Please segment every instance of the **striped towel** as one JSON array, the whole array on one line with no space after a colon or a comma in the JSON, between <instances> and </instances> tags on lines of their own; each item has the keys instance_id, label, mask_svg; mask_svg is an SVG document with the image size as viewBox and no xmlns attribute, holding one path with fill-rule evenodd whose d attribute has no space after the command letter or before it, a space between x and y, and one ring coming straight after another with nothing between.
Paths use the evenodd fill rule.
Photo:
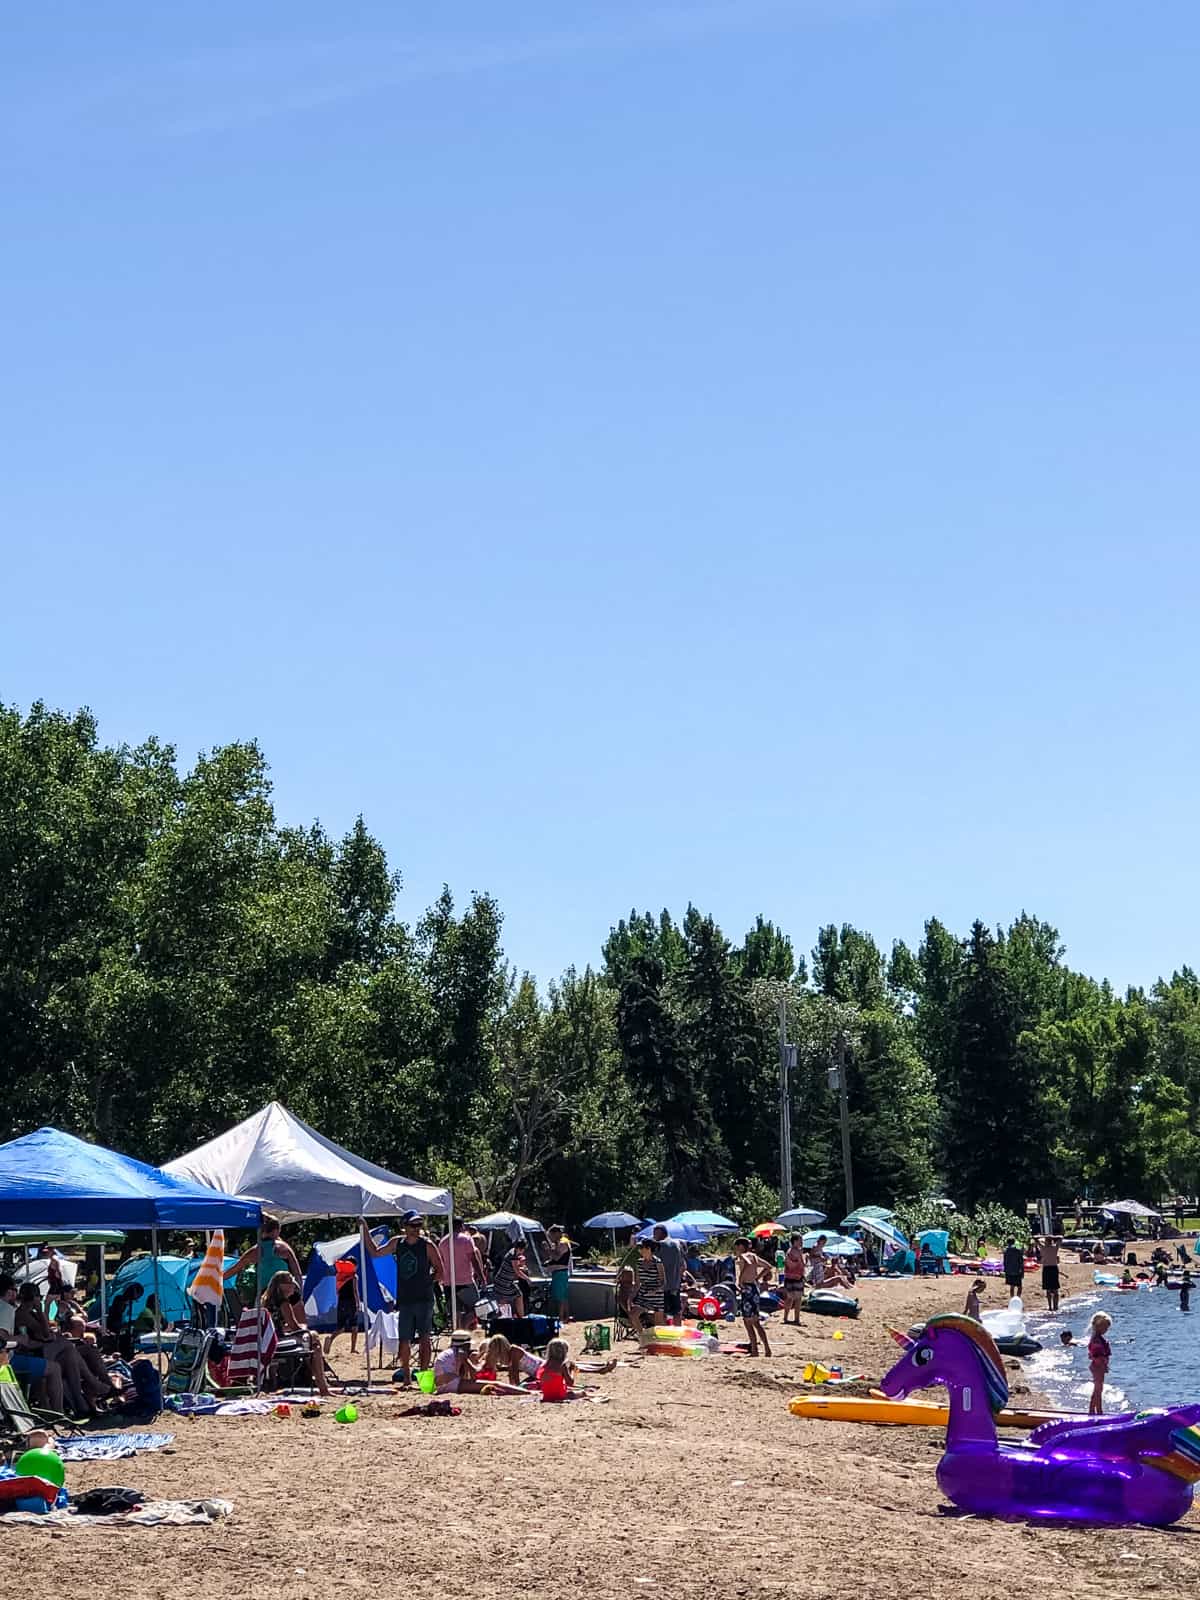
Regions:
<instances>
[{"instance_id":1,"label":"striped towel","mask_svg":"<svg viewBox=\"0 0 1200 1600\"><path fill-rule=\"evenodd\" d=\"M229 1360L229 1385L253 1384L256 1388L262 1379L258 1367L258 1336L256 1318L261 1320L261 1346L263 1369L269 1365L278 1342L273 1322L265 1309L251 1307L243 1310L235 1333Z\"/></svg>"},{"instance_id":2,"label":"striped towel","mask_svg":"<svg viewBox=\"0 0 1200 1600\"><path fill-rule=\"evenodd\" d=\"M224 1237L223 1230L217 1230L210 1237L204 1260L186 1292L197 1302L206 1305L221 1306L223 1299Z\"/></svg>"}]
</instances>

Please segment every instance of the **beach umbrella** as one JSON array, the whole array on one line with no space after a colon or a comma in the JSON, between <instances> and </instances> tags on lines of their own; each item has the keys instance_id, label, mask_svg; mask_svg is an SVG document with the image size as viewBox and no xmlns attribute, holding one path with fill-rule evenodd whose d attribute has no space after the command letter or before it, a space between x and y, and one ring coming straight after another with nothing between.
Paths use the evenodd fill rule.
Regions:
<instances>
[{"instance_id":1,"label":"beach umbrella","mask_svg":"<svg viewBox=\"0 0 1200 1600\"><path fill-rule=\"evenodd\" d=\"M775 1220L787 1228L801 1228L826 1221L826 1214L817 1210L801 1206L779 1213Z\"/></svg>"},{"instance_id":2,"label":"beach umbrella","mask_svg":"<svg viewBox=\"0 0 1200 1600\"><path fill-rule=\"evenodd\" d=\"M1126 1200L1103 1204L1100 1208L1104 1212L1116 1215L1120 1214L1144 1218L1152 1218L1159 1217L1161 1213L1133 1200Z\"/></svg>"},{"instance_id":3,"label":"beach umbrella","mask_svg":"<svg viewBox=\"0 0 1200 1600\"><path fill-rule=\"evenodd\" d=\"M737 1232L738 1224L722 1215L710 1210L685 1210L677 1214L671 1220L683 1226L690 1226L700 1229L702 1233L715 1232Z\"/></svg>"},{"instance_id":4,"label":"beach umbrella","mask_svg":"<svg viewBox=\"0 0 1200 1600\"><path fill-rule=\"evenodd\" d=\"M829 1256L849 1257L863 1254L863 1247L859 1241L841 1236L837 1236L831 1241L826 1241L825 1254Z\"/></svg>"},{"instance_id":5,"label":"beach umbrella","mask_svg":"<svg viewBox=\"0 0 1200 1600\"><path fill-rule=\"evenodd\" d=\"M905 1250L909 1248L909 1243L904 1233L889 1220L881 1218L860 1215L856 1225L861 1230L871 1234L893 1250Z\"/></svg>"},{"instance_id":6,"label":"beach umbrella","mask_svg":"<svg viewBox=\"0 0 1200 1600\"><path fill-rule=\"evenodd\" d=\"M542 1232L542 1224L536 1220L506 1211L498 1211L470 1222L470 1226L478 1228L483 1231L506 1231L514 1225L526 1232Z\"/></svg>"},{"instance_id":7,"label":"beach umbrella","mask_svg":"<svg viewBox=\"0 0 1200 1600\"><path fill-rule=\"evenodd\" d=\"M615 1210L598 1214L584 1223L584 1227L591 1229L608 1230L612 1232L612 1243L614 1257L617 1252L616 1232L618 1229L635 1228L640 1225L641 1219L624 1211Z\"/></svg>"},{"instance_id":8,"label":"beach umbrella","mask_svg":"<svg viewBox=\"0 0 1200 1600\"><path fill-rule=\"evenodd\" d=\"M868 1220L891 1222L895 1215L894 1209L868 1205L859 1207L842 1220L841 1226L844 1228L856 1226Z\"/></svg>"},{"instance_id":9,"label":"beach umbrella","mask_svg":"<svg viewBox=\"0 0 1200 1600\"><path fill-rule=\"evenodd\" d=\"M759 1225L752 1230L752 1238L768 1238L776 1234L788 1231L777 1222L768 1222Z\"/></svg>"},{"instance_id":10,"label":"beach umbrella","mask_svg":"<svg viewBox=\"0 0 1200 1600\"><path fill-rule=\"evenodd\" d=\"M683 1242L704 1242L708 1236L702 1229L688 1224L681 1224L676 1218L662 1223L649 1222L634 1236L637 1243L653 1240L655 1228L660 1226L666 1229L668 1238Z\"/></svg>"},{"instance_id":11,"label":"beach umbrella","mask_svg":"<svg viewBox=\"0 0 1200 1600\"><path fill-rule=\"evenodd\" d=\"M822 1232L818 1229L802 1236L802 1246L806 1249L812 1250L822 1237L825 1241L825 1251L826 1255L847 1256L862 1253L862 1246L857 1240L849 1239L835 1233Z\"/></svg>"},{"instance_id":12,"label":"beach umbrella","mask_svg":"<svg viewBox=\"0 0 1200 1600\"><path fill-rule=\"evenodd\" d=\"M640 1226L642 1219L625 1211L616 1210L598 1214L585 1222L584 1227L591 1228L609 1230Z\"/></svg>"}]
</instances>

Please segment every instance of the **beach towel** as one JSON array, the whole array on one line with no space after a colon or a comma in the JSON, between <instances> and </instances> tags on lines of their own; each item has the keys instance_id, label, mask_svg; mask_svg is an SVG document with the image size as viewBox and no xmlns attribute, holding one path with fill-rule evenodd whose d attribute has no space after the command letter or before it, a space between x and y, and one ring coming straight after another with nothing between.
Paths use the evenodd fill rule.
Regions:
<instances>
[{"instance_id":1,"label":"beach towel","mask_svg":"<svg viewBox=\"0 0 1200 1600\"><path fill-rule=\"evenodd\" d=\"M233 1514L233 1502L221 1499L210 1499L202 1501L150 1501L135 1510L99 1516L83 1515L69 1510L56 1510L47 1514L27 1513L9 1513L3 1518L4 1525L18 1524L51 1532L97 1527L122 1528L167 1525L190 1526L209 1526Z\"/></svg>"},{"instance_id":2,"label":"beach towel","mask_svg":"<svg viewBox=\"0 0 1200 1600\"><path fill-rule=\"evenodd\" d=\"M265 1309L251 1307L242 1312L234 1337L229 1362L229 1386L248 1384L258 1387L261 1382L262 1373L259 1368L259 1329L261 1325L261 1353L263 1371L269 1366L278 1342L273 1322Z\"/></svg>"},{"instance_id":3,"label":"beach towel","mask_svg":"<svg viewBox=\"0 0 1200 1600\"><path fill-rule=\"evenodd\" d=\"M368 1327L366 1341L368 1350L385 1362L394 1362L398 1356L399 1339L398 1332L398 1317L396 1312L381 1311L373 1314L368 1313Z\"/></svg>"},{"instance_id":4,"label":"beach towel","mask_svg":"<svg viewBox=\"0 0 1200 1600\"><path fill-rule=\"evenodd\" d=\"M123 1459L141 1452L162 1451L174 1442L174 1434L132 1432L90 1436L82 1439L62 1439L56 1441L56 1450L64 1462L73 1462Z\"/></svg>"},{"instance_id":5,"label":"beach towel","mask_svg":"<svg viewBox=\"0 0 1200 1600\"><path fill-rule=\"evenodd\" d=\"M218 1230L211 1235L204 1259L195 1277L187 1289L187 1294L198 1303L213 1306L222 1306L224 1290L224 1230Z\"/></svg>"}]
</instances>

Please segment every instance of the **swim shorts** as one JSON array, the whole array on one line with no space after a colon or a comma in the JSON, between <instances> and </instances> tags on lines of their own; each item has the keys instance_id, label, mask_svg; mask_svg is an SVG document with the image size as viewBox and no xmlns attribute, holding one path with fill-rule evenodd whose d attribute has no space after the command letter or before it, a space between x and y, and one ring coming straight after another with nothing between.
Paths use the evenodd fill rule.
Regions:
<instances>
[{"instance_id":1,"label":"swim shorts","mask_svg":"<svg viewBox=\"0 0 1200 1600\"><path fill-rule=\"evenodd\" d=\"M664 1311L667 1316L680 1317L682 1313L681 1307L682 1303L680 1292L676 1291L664 1290Z\"/></svg>"},{"instance_id":2,"label":"swim shorts","mask_svg":"<svg viewBox=\"0 0 1200 1600\"><path fill-rule=\"evenodd\" d=\"M399 1342L408 1343L421 1336L427 1336L432 1333L433 1311L433 1299L408 1303L404 1302L396 1304L397 1330L397 1338Z\"/></svg>"},{"instance_id":3,"label":"swim shorts","mask_svg":"<svg viewBox=\"0 0 1200 1600\"><path fill-rule=\"evenodd\" d=\"M783 1287L785 1295L799 1295L803 1293L804 1287L803 1279L784 1278Z\"/></svg>"},{"instance_id":4,"label":"swim shorts","mask_svg":"<svg viewBox=\"0 0 1200 1600\"><path fill-rule=\"evenodd\" d=\"M1042 1285L1044 1292L1058 1294L1060 1286L1060 1267L1056 1264L1042 1267Z\"/></svg>"},{"instance_id":5,"label":"swim shorts","mask_svg":"<svg viewBox=\"0 0 1200 1600\"><path fill-rule=\"evenodd\" d=\"M739 1292L739 1311L743 1319L752 1320L757 1319L760 1314L760 1291L758 1285L751 1284L740 1287Z\"/></svg>"}]
</instances>

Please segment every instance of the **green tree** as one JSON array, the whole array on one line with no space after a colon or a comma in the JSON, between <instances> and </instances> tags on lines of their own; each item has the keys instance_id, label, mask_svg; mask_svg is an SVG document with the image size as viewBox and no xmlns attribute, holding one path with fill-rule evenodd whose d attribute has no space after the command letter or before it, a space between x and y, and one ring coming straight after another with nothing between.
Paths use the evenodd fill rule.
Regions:
<instances>
[{"instance_id":1,"label":"green tree","mask_svg":"<svg viewBox=\"0 0 1200 1600\"><path fill-rule=\"evenodd\" d=\"M729 1161L701 1082L692 1068L678 1019L669 1005L665 964L657 954L632 955L618 994L616 1020L624 1066L647 1122L661 1133L666 1149L665 1181L668 1201L680 1207L697 1200L709 1203L725 1191Z\"/></svg>"},{"instance_id":2,"label":"green tree","mask_svg":"<svg viewBox=\"0 0 1200 1600\"><path fill-rule=\"evenodd\" d=\"M1018 1057L1017 1045L1021 1012L1001 945L978 920L972 928L963 965L951 994L953 1022L946 1065L944 1169L954 1196L969 1209L989 1198L1017 1211L1041 1190L1047 1174L1044 1151L1040 1147L1036 1069L1032 1057Z\"/></svg>"}]
</instances>

